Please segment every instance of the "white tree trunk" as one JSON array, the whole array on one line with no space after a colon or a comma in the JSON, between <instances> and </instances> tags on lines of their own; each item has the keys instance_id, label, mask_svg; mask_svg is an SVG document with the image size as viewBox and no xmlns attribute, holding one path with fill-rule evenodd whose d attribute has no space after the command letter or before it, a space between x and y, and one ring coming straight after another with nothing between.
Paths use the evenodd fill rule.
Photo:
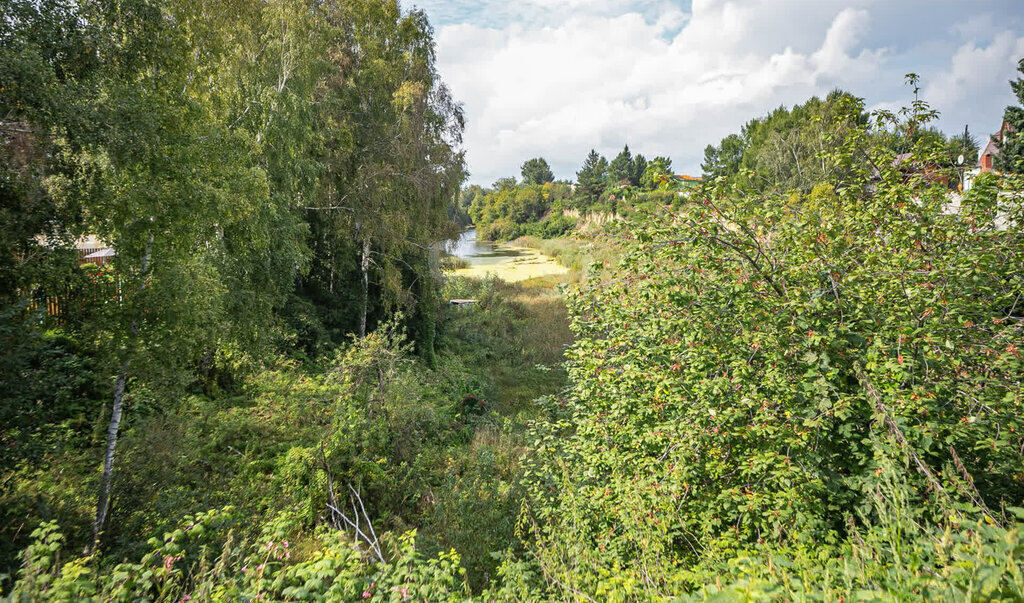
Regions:
<instances>
[{"instance_id":1,"label":"white tree trunk","mask_svg":"<svg viewBox=\"0 0 1024 603\"><path fill-rule=\"evenodd\" d=\"M368 306L368 298L369 294L368 287L368 276L370 261L370 238L366 236L363 240L361 263L362 280L361 284L362 288L362 297L361 301L362 305L360 314L359 329L359 337L365 337L366 333Z\"/></svg>"},{"instance_id":2,"label":"white tree trunk","mask_svg":"<svg viewBox=\"0 0 1024 603\"><path fill-rule=\"evenodd\" d=\"M128 357L124 360L116 382L112 405L111 417L107 432L106 448L102 473L95 520L93 526L93 551L98 545L100 536L105 526L109 510L115 452L123 408L124 392L131 362L131 356L133 345L129 345ZM150 234L144 254L140 275L141 281L138 288L139 293L144 290L149 272L154 236ZM139 322L140 316L137 314L131 325L130 339L133 344L139 335Z\"/></svg>"}]
</instances>

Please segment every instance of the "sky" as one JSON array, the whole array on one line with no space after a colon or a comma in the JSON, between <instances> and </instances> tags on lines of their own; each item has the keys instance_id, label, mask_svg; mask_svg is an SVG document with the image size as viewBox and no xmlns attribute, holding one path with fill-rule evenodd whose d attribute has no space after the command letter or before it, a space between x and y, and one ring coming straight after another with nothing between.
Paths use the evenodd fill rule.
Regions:
<instances>
[{"instance_id":1,"label":"sky","mask_svg":"<svg viewBox=\"0 0 1024 603\"><path fill-rule=\"evenodd\" d=\"M704 148L781 105L789 107L838 88L865 99L868 109L899 108L913 100L913 91L904 84L904 75L913 72L921 77L921 97L942 114L936 125L949 135L961 132L966 124L983 145L999 127L1005 106L1017 102L1007 82L1019 76L1016 63L1024 56L1024 0L403 0L403 7L424 9L434 27L440 75L464 106L467 122L464 140L471 183L488 186L501 177L520 176L520 165L529 158L545 157L558 179L572 180L592 147L610 159L627 144L635 155L671 157L676 173L699 175Z\"/></svg>"}]
</instances>

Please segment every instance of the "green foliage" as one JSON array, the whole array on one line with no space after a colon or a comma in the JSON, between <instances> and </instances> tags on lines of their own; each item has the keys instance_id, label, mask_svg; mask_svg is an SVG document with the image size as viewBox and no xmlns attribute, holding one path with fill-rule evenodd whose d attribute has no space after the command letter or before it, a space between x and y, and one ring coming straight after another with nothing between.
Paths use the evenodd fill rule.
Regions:
<instances>
[{"instance_id":1,"label":"green foliage","mask_svg":"<svg viewBox=\"0 0 1024 603\"><path fill-rule=\"evenodd\" d=\"M975 570L992 577L986 592L1020 597L1018 520L1005 510L1024 502L1021 373L1024 367L1019 346L1023 209L999 200L1020 194L1020 181L981 178L955 211L950 207L945 183L929 174L905 172L868 126L851 127L845 112L839 112L827 158L843 178L792 196L756 192L722 178L674 211L642 212L621 224L620 239L629 242L617 275L574 291L569 297L576 343L568 355L573 394L565 405L548 403L549 421L537 424L531 442L538 455L527 469L530 503L522 517L533 567L556 598L665 599L747 571L778 553L792 569L765 572L749 596L829 597L852 590L952 593L963 587L980 598ZM915 144L915 160L938 165L936 145L922 137ZM931 113L923 103L909 110L910 127L918 128ZM965 572L943 570L952 558L963 558ZM878 173L858 162L864 148ZM963 541L948 535L973 530Z\"/></svg>"},{"instance_id":2,"label":"green foliage","mask_svg":"<svg viewBox=\"0 0 1024 603\"><path fill-rule=\"evenodd\" d=\"M547 162L542 158L535 158L525 161L521 168L521 173L524 184L528 184L542 185L546 183L554 181L554 176Z\"/></svg>"},{"instance_id":3,"label":"green foliage","mask_svg":"<svg viewBox=\"0 0 1024 603\"><path fill-rule=\"evenodd\" d=\"M322 530L307 538L301 549L279 535L280 522L269 522L263 526L263 537L254 541L241 539L233 528L239 525L239 516L230 507L186 517L178 528L148 542L148 551L136 562L121 562L109 572L97 574L92 563L103 560L84 558L64 563L60 561L63 537L55 523L44 524L32 534L34 542L25 552L25 564L11 594L11 601L31 600L76 601L91 597L103 600L200 601L269 600L310 601L352 601L370 598L397 601L410 600L461 601L468 593L458 554L451 550L428 559L416 551L415 531L401 536L393 544L390 563L374 564L350 541L340 533Z\"/></svg>"},{"instance_id":4,"label":"green foliage","mask_svg":"<svg viewBox=\"0 0 1024 603\"><path fill-rule=\"evenodd\" d=\"M543 158L526 161L521 185L511 178L461 191L463 114L437 74L432 30L423 12L372 0L233 2L7 0L0 26L0 220L0 438L0 562L12 600L463 600L475 591L487 599L665 599L1022 599L1020 521L1024 494L1021 374L1022 183L1015 177L980 176L958 205L946 194L971 137L949 141L925 124L935 113L923 101L867 124L860 100L841 92L754 121L705 155L712 182L698 189L676 186L668 157L648 160L625 149L610 163L592 150L572 185L554 182ZM442 283L435 246L468 217L486 238L542 237L525 241L575 268L581 285L570 293L571 333L562 299L541 281L518 285L458 279ZM77 266L71 243L82 234L99 235L117 254L104 268ZM99 546L89 537L98 482L112 485L111 514ZM613 244L557 238L579 225L611 222ZM96 461L108 419L108 449L118 453L117 472L98 475ZM45 295L62 299L60 317L46 317L40 308ZM348 506L373 537L346 532ZM467 309L440 304L447 296L476 299ZM101 408L113 385L116 413Z\"/></svg>"},{"instance_id":5,"label":"green foliage","mask_svg":"<svg viewBox=\"0 0 1024 603\"><path fill-rule=\"evenodd\" d=\"M631 183L633 176L633 158L627 144L620 153L609 163L608 172L608 179L610 184L617 185L624 183Z\"/></svg>"},{"instance_id":6,"label":"green foliage","mask_svg":"<svg viewBox=\"0 0 1024 603\"><path fill-rule=\"evenodd\" d=\"M633 156L627 144L623 149L610 163L592 149L577 176L577 183L572 208L584 211L608 211L603 202L611 194L630 187L645 191L653 191L671 175L671 160L665 157L657 157L650 162L642 155ZM609 209L614 212L614 207Z\"/></svg>"},{"instance_id":7,"label":"green foliage","mask_svg":"<svg viewBox=\"0 0 1024 603\"><path fill-rule=\"evenodd\" d=\"M671 162L670 158L659 156L648 162L640 178L640 186L643 190L652 191L658 189L666 188L671 180L673 175Z\"/></svg>"},{"instance_id":8,"label":"green foliage","mask_svg":"<svg viewBox=\"0 0 1024 603\"><path fill-rule=\"evenodd\" d=\"M580 170L577 174L577 195L588 204L596 200L605 187L608 177L608 161L592 149L586 158Z\"/></svg>"},{"instance_id":9,"label":"green foliage","mask_svg":"<svg viewBox=\"0 0 1024 603\"><path fill-rule=\"evenodd\" d=\"M746 600L769 599L805 600L834 600L852 595L864 600L897 600L901 598L952 601L1017 600L1024 592L1024 577L1021 573L1021 557L1024 547L1019 528L1006 529L983 522L951 528L923 529L911 520L860 533L856 532L855 540L824 553L811 547L783 550L762 547L711 568L719 577L717 585L707 585L692 596L692 600ZM1017 518L1023 515L1016 509Z\"/></svg>"},{"instance_id":10,"label":"green foliage","mask_svg":"<svg viewBox=\"0 0 1024 603\"><path fill-rule=\"evenodd\" d=\"M528 174L540 168L533 163L544 159L528 160L523 166L523 182L517 185L513 178L499 179L490 190L475 185L463 191L460 203L477 229L477 236L484 240L502 241L527 236L549 239L566 235L575 229L579 218L589 214L614 215L624 210L619 200L631 195L638 204L653 201L665 201L658 196L665 193L672 202L675 193L666 190L672 178L670 158L658 157L649 163L642 155L633 156L627 147L610 163L592 150L578 174L575 187L563 182L541 184Z\"/></svg>"},{"instance_id":11,"label":"green foliage","mask_svg":"<svg viewBox=\"0 0 1024 603\"><path fill-rule=\"evenodd\" d=\"M83 357L71 340L53 332L43 332L22 320L16 308L5 312L0 321L0 345L5 351L0 357L0 415L0 435L8 452L0 462L0 471L9 471L19 462L38 462L53 448L60 445L73 446L88 443L92 419L101 406L96 400L100 389L87 357Z\"/></svg>"},{"instance_id":12,"label":"green foliage","mask_svg":"<svg viewBox=\"0 0 1024 603\"><path fill-rule=\"evenodd\" d=\"M514 239L525 234L535 234L541 236L558 236L571 229L575 223L560 211L566 207L572 194L570 186L564 183L526 184L503 183L499 182L495 189L477 189L467 210L477 230L477 235L480 239L498 241Z\"/></svg>"},{"instance_id":13,"label":"green foliage","mask_svg":"<svg viewBox=\"0 0 1024 603\"><path fill-rule=\"evenodd\" d=\"M731 134L722 139L718 146L707 145L704 152L704 161L701 166L705 177L714 178L733 175L738 173L742 163L746 145L744 138L736 134Z\"/></svg>"},{"instance_id":14,"label":"green foliage","mask_svg":"<svg viewBox=\"0 0 1024 603\"><path fill-rule=\"evenodd\" d=\"M6 533L19 534L6 552L10 555L30 544L29 535L42 522L55 519L65 528L64 560L42 573L53 576L86 568L88 587L96 592L149 592L151 596L229 597L259 588L239 575L242 567L257 567L258 542L289 540L299 560L315 560L321 591L301 573L282 567L284 584L332 599L331 577L350 582L353 574L370 578L358 583L360 595L371 582L411 588L369 572L369 565L346 537L320 531L331 522L325 506L347 483L358 489L389 560L408 558L411 552L394 543L396 535L415 529L417 550L432 557L458 550L467 573L457 581L459 593L465 579L478 591L493 580L500 555L515 545L515 519L520 507L519 460L524 452L521 428L497 414L534 416L530 401L541 392L561 389L566 375L556 366L568 337L563 307L557 295L494 283L457 280L444 295L480 298L479 309L450 311L439 316L443 338L437 370L430 370L413 355L398 318L304 370L288 362L243 379L234 390L191 395L172 407L137 409L121 442L114 511L101 557L73 558L87 544L96 470L88 452L66 446L47 458L60 472L21 466L6 474L3 513ZM228 505L237 507L215 536L181 553L152 544L208 512ZM170 586L140 577L162 563L169 554L182 575ZM431 571L418 560L406 563L416 576ZM143 559L141 563L118 568L117 559ZM38 593L38 587L24 581L20 591ZM346 563L333 564L344 549Z\"/></svg>"},{"instance_id":15,"label":"green foliage","mask_svg":"<svg viewBox=\"0 0 1024 603\"><path fill-rule=\"evenodd\" d=\"M333 412L320 396L337 402L338 471L353 479L385 455L392 427L384 419L389 382L343 391L340 384L312 380L297 386L297 399L310 402L310 415L283 401L289 390L281 371L267 371L263 394L247 377L277 363L277 349L301 359L324 358L351 333L403 310L420 354L433 362L440 273L430 246L450 232L449 210L463 176L461 146L462 113L436 72L432 31L422 11L402 11L396 2L274 0L264 3L156 1L82 2L9 0L0 12L0 65L6 77L0 91L0 218L0 314L4 319L0 406L5 454L1 469L5 569L28 533L43 519L59 518L75 548L89 544L81 531L96 479L91 469L108 420L108 449L126 457L125 474L106 463L101 485L113 483L113 518L102 545L130 553L150 534L181 516L251 495L254 514L277 502L304 508L306 521L316 521L316 497L279 496L259 485L267 474L315 485L318 475L307 467ZM75 266L74 238L94 234L116 252L102 270ZM267 404L270 414L291 432L249 414L252 399ZM58 301L60 316L43 317L46 297ZM366 479L385 492L383 481L386 470ZM95 400L113 398L117 412L106 411ZM343 357L339 363L358 366L364 357ZM252 447L249 437L265 437L266 447Z\"/></svg>"},{"instance_id":16,"label":"green foliage","mask_svg":"<svg viewBox=\"0 0 1024 603\"><path fill-rule=\"evenodd\" d=\"M824 100L813 97L803 104L789 109L780 107L765 117L751 120L745 124L740 135L732 134L723 139L717 147L709 145L705 150L704 175L709 178L731 176L734 180L741 177L757 190L762 191L773 189L796 190L806 193L817 183L843 181L847 176L848 167L829 160L828 156L835 147L845 144L844 139L853 127L865 123L867 117L863 113L863 102L849 94L837 90L829 94Z\"/></svg>"}]
</instances>

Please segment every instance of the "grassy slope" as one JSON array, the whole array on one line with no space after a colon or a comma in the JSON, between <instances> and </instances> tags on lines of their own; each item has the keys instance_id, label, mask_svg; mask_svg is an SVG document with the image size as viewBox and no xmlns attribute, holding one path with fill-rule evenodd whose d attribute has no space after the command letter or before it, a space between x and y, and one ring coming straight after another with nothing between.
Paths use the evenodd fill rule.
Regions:
<instances>
[{"instance_id":1,"label":"grassy slope","mask_svg":"<svg viewBox=\"0 0 1024 603\"><path fill-rule=\"evenodd\" d=\"M561 364L564 351L571 341L564 303L555 286L564 279L549 277L511 284L497 279L452 278L446 293L449 298L470 298L480 300L472 307L449 310L446 322L446 362L455 358L480 379L478 394L489 410L477 425L466 448L448 449L446 472L441 487L431 491L431 511L420 528L420 545L427 555L453 547L462 555L474 591L486 584L497 562L495 557L516 546L515 527L521 504L519 481L526 423L541 416L532 401L542 396L561 394L568 382Z\"/></svg>"}]
</instances>

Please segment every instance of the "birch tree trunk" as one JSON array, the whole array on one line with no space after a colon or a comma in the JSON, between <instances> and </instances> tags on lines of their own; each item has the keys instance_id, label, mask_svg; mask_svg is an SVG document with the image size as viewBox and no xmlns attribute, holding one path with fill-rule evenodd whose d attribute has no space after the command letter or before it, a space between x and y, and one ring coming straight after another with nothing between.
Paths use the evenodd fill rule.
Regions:
<instances>
[{"instance_id":1,"label":"birch tree trunk","mask_svg":"<svg viewBox=\"0 0 1024 603\"><path fill-rule=\"evenodd\" d=\"M95 520L93 526L93 541L91 550L96 550L100 536L105 526L109 509L115 452L123 408L123 398L134 346L139 334L140 312L137 312L131 326L128 356L123 362L116 383L112 404L111 417L107 432L106 446ZM149 273L154 236L150 234L145 251L140 274L141 280L138 289L139 293L144 290Z\"/></svg>"},{"instance_id":2,"label":"birch tree trunk","mask_svg":"<svg viewBox=\"0 0 1024 603\"><path fill-rule=\"evenodd\" d=\"M362 291L361 308L359 324L359 337L365 337L366 333L368 306L368 275L370 260L370 241L369 237L363 237L361 264L361 283Z\"/></svg>"}]
</instances>

